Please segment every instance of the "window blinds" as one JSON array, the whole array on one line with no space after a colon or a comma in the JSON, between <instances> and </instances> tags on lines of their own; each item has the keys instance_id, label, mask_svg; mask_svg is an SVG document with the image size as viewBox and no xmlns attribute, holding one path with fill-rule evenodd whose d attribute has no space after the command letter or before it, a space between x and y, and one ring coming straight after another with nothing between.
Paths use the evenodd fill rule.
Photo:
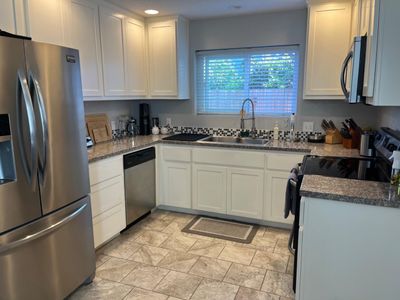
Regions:
<instances>
[{"instance_id":1,"label":"window blinds","mask_svg":"<svg viewBox=\"0 0 400 300\"><path fill-rule=\"evenodd\" d=\"M244 99L251 98L255 103L255 112L259 115L285 115L296 112L298 85L298 70L299 62L298 47L291 46L289 47L278 47L207 51L198 51L196 57L196 105L198 114L238 114Z\"/></svg>"}]
</instances>

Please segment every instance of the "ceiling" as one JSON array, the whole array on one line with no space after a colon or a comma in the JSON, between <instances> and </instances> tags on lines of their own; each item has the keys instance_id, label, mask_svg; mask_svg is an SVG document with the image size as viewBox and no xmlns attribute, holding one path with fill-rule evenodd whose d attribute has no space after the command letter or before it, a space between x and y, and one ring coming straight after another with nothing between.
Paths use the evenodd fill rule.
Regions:
<instances>
[{"instance_id":1,"label":"ceiling","mask_svg":"<svg viewBox=\"0 0 400 300\"><path fill-rule=\"evenodd\" d=\"M298 9L306 7L306 0L109 0L112 2L124 8L134 12L145 17L144 10L149 9L156 9L161 13L157 16L176 15L182 15L190 19L200 19L247 14L287 10Z\"/></svg>"}]
</instances>

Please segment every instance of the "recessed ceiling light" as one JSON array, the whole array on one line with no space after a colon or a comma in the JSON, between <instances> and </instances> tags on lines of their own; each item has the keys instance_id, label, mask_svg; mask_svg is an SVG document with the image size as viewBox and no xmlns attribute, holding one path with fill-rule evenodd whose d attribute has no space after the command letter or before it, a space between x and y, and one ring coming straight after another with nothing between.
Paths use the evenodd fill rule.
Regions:
<instances>
[{"instance_id":1,"label":"recessed ceiling light","mask_svg":"<svg viewBox=\"0 0 400 300\"><path fill-rule=\"evenodd\" d=\"M159 13L159 11L154 9L148 9L144 11L146 14L151 15L155 15Z\"/></svg>"}]
</instances>

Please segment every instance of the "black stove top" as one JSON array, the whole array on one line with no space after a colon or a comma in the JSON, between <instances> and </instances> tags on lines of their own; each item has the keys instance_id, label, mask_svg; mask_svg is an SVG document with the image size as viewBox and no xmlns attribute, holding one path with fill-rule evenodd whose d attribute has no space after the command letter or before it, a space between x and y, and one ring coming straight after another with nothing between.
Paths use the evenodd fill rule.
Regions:
<instances>
[{"instance_id":1,"label":"black stove top","mask_svg":"<svg viewBox=\"0 0 400 300\"><path fill-rule=\"evenodd\" d=\"M386 182L390 182L390 166L387 165L387 162L378 158L354 158L332 157L321 157L309 155L304 158L301 169L301 173L305 175L318 175L330 177L375 181Z\"/></svg>"},{"instance_id":2,"label":"black stove top","mask_svg":"<svg viewBox=\"0 0 400 300\"><path fill-rule=\"evenodd\" d=\"M208 137L210 135L202 134L194 134L183 133L179 134L176 134L169 137L164 138L163 140L178 141L185 141L192 142L197 141L204 138Z\"/></svg>"}]
</instances>

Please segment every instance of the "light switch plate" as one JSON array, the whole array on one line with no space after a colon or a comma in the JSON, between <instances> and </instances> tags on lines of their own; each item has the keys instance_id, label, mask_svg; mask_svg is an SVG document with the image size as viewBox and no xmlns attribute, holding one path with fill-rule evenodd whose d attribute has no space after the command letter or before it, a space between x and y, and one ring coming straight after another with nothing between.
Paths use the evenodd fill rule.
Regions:
<instances>
[{"instance_id":1,"label":"light switch plate","mask_svg":"<svg viewBox=\"0 0 400 300\"><path fill-rule=\"evenodd\" d=\"M303 122L303 132L313 132L314 130L314 122Z\"/></svg>"}]
</instances>

